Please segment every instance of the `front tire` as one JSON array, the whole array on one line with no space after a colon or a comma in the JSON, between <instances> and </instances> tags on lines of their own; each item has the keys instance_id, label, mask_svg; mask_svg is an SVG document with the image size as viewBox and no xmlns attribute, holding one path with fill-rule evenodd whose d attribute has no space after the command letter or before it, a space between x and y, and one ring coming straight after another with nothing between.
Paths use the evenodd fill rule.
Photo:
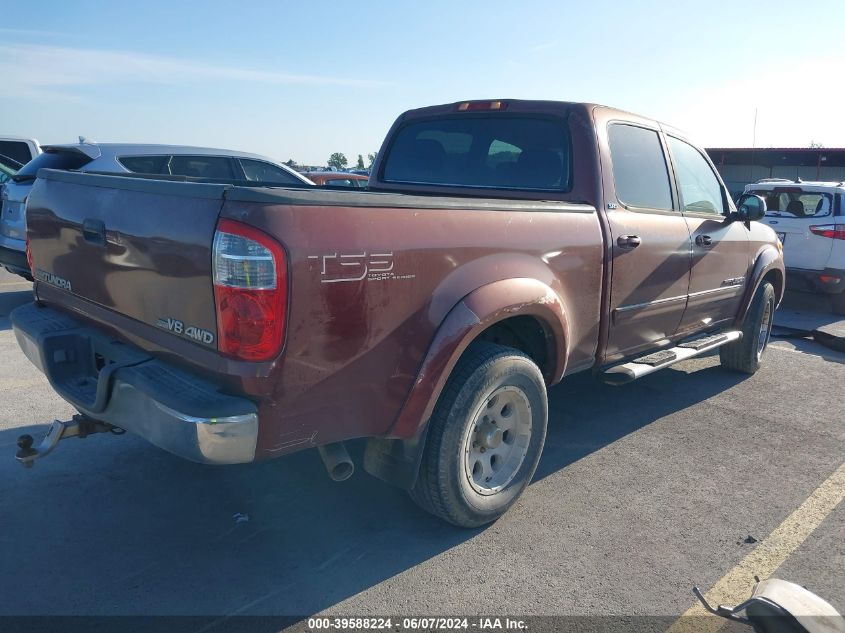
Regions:
<instances>
[{"instance_id":1,"label":"front tire","mask_svg":"<svg viewBox=\"0 0 845 633\"><path fill-rule=\"evenodd\" d=\"M506 512L529 484L539 461L546 435L548 407L545 383L538 367L528 356L514 349L480 341L471 345L457 364L434 409L418 478L410 493L413 500L425 510L457 526L471 528L492 522Z\"/></svg>"},{"instance_id":2,"label":"front tire","mask_svg":"<svg viewBox=\"0 0 845 633\"><path fill-rule=\"evenodd\" d=\"M727 369L749 374L753 374L759 369L762 357L770 338L775 308L775 294L773 285L768 282L762 282L758 288L743 322L741 330L743 335L739 340L722 346L720 350L721 365Z\"/></svg>"}]
</instances>

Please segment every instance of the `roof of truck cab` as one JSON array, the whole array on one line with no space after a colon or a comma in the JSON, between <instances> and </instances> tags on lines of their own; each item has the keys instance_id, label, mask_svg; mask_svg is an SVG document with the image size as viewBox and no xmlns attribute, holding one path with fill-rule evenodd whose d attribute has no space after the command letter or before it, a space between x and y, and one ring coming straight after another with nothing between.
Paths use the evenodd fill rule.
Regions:
<instances>
[{"instance_id":1,"label":"roof of truck cab","mask_svg":"<svg viewBox=\"0 0 845 633\"><path fill-rule=\"evenodd\" d=\"M411 118L422 117L453 112L457 113L460 105L464 103L493 102L500 102L507 105L504 109L496 110L487 110L487 112L544 112L564 111L576 107L591 112L596 109L601 109L611 116L618 116L622 119L631 119L643 121L648 121L666 132L685 138L689 137L684 131L653 118L610 106L591 102L560 101L546 100L531 100L499 98L495 99L470 99L407 110L401 118ZM477 113L485 111L474 111Z\"/></svg>"}]
</instances>

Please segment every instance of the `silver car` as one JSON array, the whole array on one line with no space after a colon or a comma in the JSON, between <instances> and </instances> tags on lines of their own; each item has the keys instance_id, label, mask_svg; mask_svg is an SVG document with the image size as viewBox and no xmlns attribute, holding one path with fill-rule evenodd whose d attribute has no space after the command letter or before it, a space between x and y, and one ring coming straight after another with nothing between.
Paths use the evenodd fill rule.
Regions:
<instances>
[{"instance_id":1,"label":"silver car","mask_svg":"<svg viewBox=\"0 0 845 633\"><path fill-rule=\"evenodd\" d=\"M314 186L312 182L292 169L260 155L228 150L184 146L96 143L83 141L77 144L42 146L43 152L24 166L0 188L0 265L13 272L30 279L25 250L26 227L25 222L25 208L26 200L39 169L45 168L86 171L184 176L206 179L229 181L245 180L283 186Z\"/></svg>"}]
</instances>

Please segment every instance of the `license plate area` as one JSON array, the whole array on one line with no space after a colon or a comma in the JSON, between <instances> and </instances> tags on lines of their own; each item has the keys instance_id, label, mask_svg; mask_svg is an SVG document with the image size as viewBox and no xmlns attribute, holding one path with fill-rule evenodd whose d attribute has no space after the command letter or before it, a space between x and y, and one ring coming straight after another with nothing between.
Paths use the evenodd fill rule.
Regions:
<instances>
[{"instance_id":1,"label":"license plate area","mask_svg":"<svg viewBox=\"0 0 845 633\"><path fill-rule=\"evenodd\" d=\"M71 333L53 335L45 338L43 348L45 365L44 370L54 388L69 401L92 412L102 411L108 403L110 375L120 367L136 364L150 358L141 351L105 337L89 330L79 330Z\"/></svg>"}]
</instances>

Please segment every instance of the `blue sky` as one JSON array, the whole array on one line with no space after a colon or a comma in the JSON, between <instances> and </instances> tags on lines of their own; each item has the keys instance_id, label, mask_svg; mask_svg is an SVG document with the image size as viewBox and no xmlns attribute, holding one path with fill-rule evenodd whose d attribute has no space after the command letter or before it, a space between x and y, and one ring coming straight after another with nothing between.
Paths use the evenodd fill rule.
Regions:
<instances>
[{"instance_id":1,"label":"blue sky","mask_svg":"<svg viewBox=\"0 0 845 633\"><path fill-rule=\"evenodd\" d=\"M31 136L42 142L73 142L79 134L101 141L195 144L253 151L279 159L321 165L334 150L351 158L377 150L394 117L408 108L473 98L538 98L593 101L628 109L680 127L706 146L750 146L757 107L757 146L807 146L812 140L828 147L845 146L845 26L845 2L699 2L575 2L489 1L368 2L172 2L0 1L0 134Z\"/></svg>"}]
</instances>

